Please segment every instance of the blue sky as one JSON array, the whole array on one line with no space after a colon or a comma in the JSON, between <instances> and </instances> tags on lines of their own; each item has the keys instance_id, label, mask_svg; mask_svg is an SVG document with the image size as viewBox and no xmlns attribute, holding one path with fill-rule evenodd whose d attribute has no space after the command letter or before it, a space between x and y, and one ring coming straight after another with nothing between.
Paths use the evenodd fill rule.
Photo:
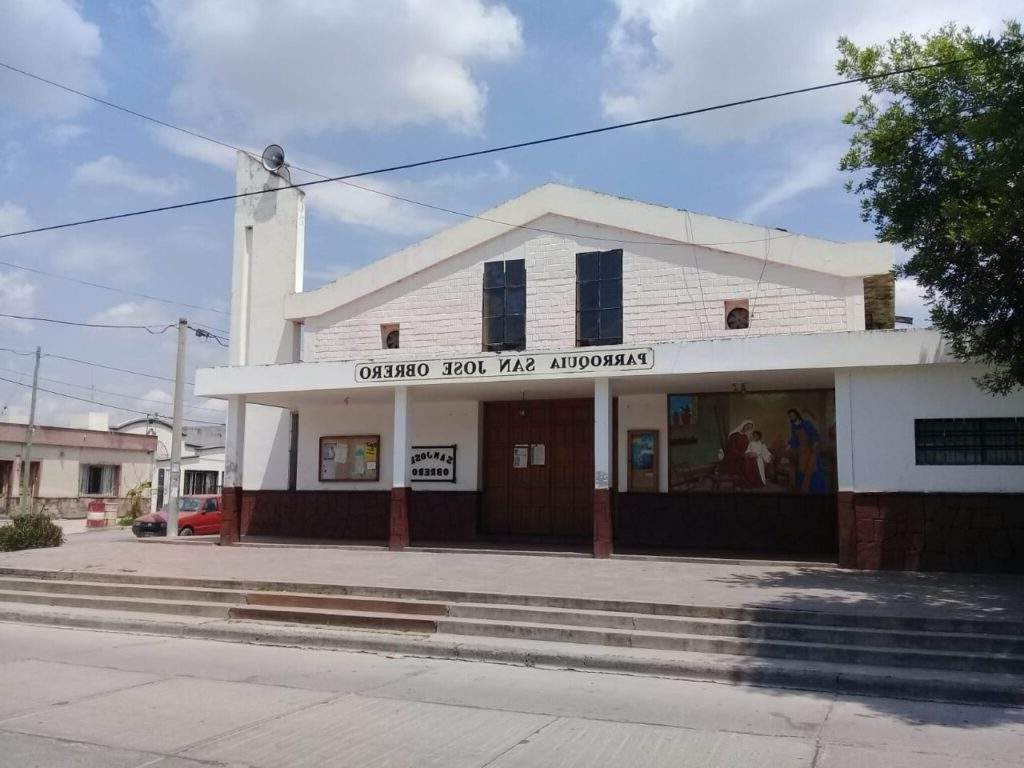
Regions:
<instances>
[{"instance_id":1,"label":"blue sky","mask_svg":"<svg viewBox=\"0 0 1024 768\"><path fill-rule=\"evenodd\" d=\"M1008 1L905 0L892 9L873 2L654 0L571 2L452 0L365 3L286 0L275 2L1 0L0 58L18 67L253 150L279 142L296 164L331 175L680 110L834 79L835 40L844 33L860 43L880 42L904 30L923 33L951 20L994 31L1018 9ZM551 180L837 240L872 237L836 166L849 133L839 120L859 93L851 87L691 119L364 180L360 183L446 207L474 213ZM0 70L0 233L231 192L233 154ZM180 315L213 328L227 328L232 210L229 203L0 241L0 260L219 310L187 309L0 266L0 311L98 322L171 323ZM324 186L310 192L306 242L307 288L314 287L460 220L359 190ZM0 348L33 349L172 377L174 366L174 334L72 328L0 319ZM170 383L44 358L45 387L142 411L169 412ZM57 424L94 407L44 393L39 402L40 422ZM0 380L0 407L12 421L27 416L28 389ZM189 369L224 361L223 348L191 339ZM0 377L26 382L31 360L0 351ZM898 310L926 319L912 285L899 286ZM220 404L190 400L187 417L220 421ZM113 422L132 415L111 410Z\"/></svg>"}]
</instances>

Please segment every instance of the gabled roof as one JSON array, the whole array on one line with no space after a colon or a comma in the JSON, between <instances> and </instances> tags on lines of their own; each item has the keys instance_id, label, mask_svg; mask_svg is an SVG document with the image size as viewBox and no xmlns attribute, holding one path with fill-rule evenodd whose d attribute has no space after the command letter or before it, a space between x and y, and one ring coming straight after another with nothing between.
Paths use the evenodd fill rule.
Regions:
<instances>
[{"instance_id":1,"label":"gabled roof","mask_svg":"<svg viewBox=\"0 0 1024 768\"><path fill-rule=\"evenodd\" d=\"M466 221L364 267L314 291L289 295L285 304L285 317L294 320L321 315L407 278L459 254L509 232L513 227L525 227L549 214L633 232L638 240L699 245L764 261L766 237L771 240L768 261L842 277L859 277L889 272L893 262L892 247L872 241L841 243L787 232L552 183L541 186Z\"/></svg>"}]
</instances>

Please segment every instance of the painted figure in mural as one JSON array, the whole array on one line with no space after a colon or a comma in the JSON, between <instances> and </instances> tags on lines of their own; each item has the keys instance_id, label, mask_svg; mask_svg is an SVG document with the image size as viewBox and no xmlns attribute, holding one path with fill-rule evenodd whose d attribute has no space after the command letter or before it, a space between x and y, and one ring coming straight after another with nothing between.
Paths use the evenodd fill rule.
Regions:
<instances>
[{"instance_id":1,"label":"painted figure in mural","mask_svg":"<svg viewBox=\"0 0 1024 768\"><path fill-rule=\"evenodd\" d=\"M763 440L763 436L761 432L757 430L752 430L751 434L751 438L746 450L746 455L754 458L762 486L767 484L765 466L772 461L772 454Z\"/></svg>"},{"instance_id":2,"label":"painted figure in mural","mask_svg":"<svg viewBox=\"0 0 1024 768\"><path fill-rule=\"evenodd\" d=\"M800 492L819 491L827 491L827 486L825 474L821 459L821 437L816 427L796 409L788 409L791 432L788 446L795 454L796 471L795 475L796 487Z\"/></svg>"},{"instance_id":3,"label":"painted figure in mural","mask_svg":"<svg viewBox=\"0 0 1024 768\"><path fill-rule=\"evenodd\" d=\"M735 477L742 486L758 488L763 487L765 483L758 471L757 461L753 455L748 454L748 450L751 443L751 436L754 432L754 422L748 419L743 421L732 430L727 437L723 456L718 467L722 474Z\"/></svg>"}]
</instances>

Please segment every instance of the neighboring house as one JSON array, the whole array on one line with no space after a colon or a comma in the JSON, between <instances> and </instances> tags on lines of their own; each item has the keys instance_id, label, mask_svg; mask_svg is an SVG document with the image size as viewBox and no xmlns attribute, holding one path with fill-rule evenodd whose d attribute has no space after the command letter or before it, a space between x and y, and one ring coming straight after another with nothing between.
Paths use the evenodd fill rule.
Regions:
<instances>
[{"instance_id":1,"label":"neighboring house","mask_svg":"<svg viewBox=\"0 0 1024 768\"><path fill-rule=\"evenodd\" d=\"M35 509L44 511L56 517L75 518L85 517L91 502L105 502L108 508L119 506L125 502L128 491L149 479L158 440L150 435L120 434L102 429L89 429L37 426L33 433L31 455L30 480ZM8 513L18 510L19 503L21 468L27 425L0 422L0 509Z\"/></svg>"},{"instance_id":2,"label":"neighboring house","mask_svg":"<svg viewBox=\"0 0 1024 768\"><path fill-rule=\"evenodd\" d=\"M587 544L598 557L619 550L827 558L850 567L1024 571L1024 394L991 398L972 382L985 367L959 362L935 330L894 330L893 249L875 242L834 242L552 184L547 184L314 291L303 292L304 194L295 188L255 195L287 183L239 153L235 216L229 365L196 372L196 394L228 401L222 542L248 535L377 540L395 548L429 542L524 542L554 546Z\"/></svg>"},{"instance_id":3,"label":"neighboring house","mask_svg":"<svg viewBox=\"0 0 1024 768\"><path fill-rule=\"evenodd\" d=\"M181 467L182 471L179 481L179 493L184 495L193 494L212 494L220 492L224 469L224 426L186 426L183 430ZM144 417L123 423L113 428L116 432L154 435L159 443L154 458L151 495L151 510L155 511L164 507L168 500L170 489L170 462L172 427L171 422L155 417Z\"/></svg>"}]
</instances>

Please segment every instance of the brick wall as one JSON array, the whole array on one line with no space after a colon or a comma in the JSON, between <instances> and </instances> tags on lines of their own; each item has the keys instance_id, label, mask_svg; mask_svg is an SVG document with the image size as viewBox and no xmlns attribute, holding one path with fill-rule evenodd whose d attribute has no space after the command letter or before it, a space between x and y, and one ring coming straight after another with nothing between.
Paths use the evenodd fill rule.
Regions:
<instances>
[{"instance_id":1,"label":"brick wall","mask_svg":"<svg viewBox=\"0 0 1024 768\"><path fill-rule=\"evenodd\" d=\"M840 566L870 570L902 570L1024 573L1024 494L918 493L858 493L844 492L839 494L839 562Z\"/></svg>"},{"instance_id":2,"label":"brick wall","mask_svg":"<svg viewBox=\"0 0 1024 768\"><path fill-rule=\"evenodd\" d=\"M327 361L374 355L399 357L446 354L475 354L481 351L482 263L493 260L525 258L527 270L527 346L534 351L575 347L575 253L617 247L607 239L638 240L641 235L545 216L535 226L579 233L573 238L518 231L478 247L384 291L309 322L310 337L304 359ZM701 247L623 244L624 344L639 344L724 336L843 331L851 329L846 295L850 292L850 281ZM724 301L733 299L748 299L751 312L751 328L738 332L724 328ZM381 351L380 325L395 323L401 326L401 353ZM588 235L607 240L587 240Z\"/></svg>"}]
</instances>

